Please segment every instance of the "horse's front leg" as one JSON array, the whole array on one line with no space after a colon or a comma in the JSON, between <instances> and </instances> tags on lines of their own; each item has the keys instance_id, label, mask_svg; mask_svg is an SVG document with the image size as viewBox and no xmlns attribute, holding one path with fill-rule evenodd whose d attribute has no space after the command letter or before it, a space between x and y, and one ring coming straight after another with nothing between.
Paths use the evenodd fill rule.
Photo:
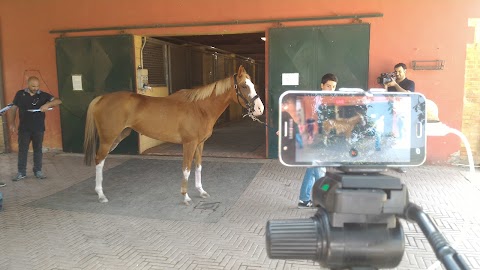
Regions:
<instances>
[{"instance_id":1,"label":"horse's front leg","mask_svg":"<svg viewBox=\"0 0 480 270\"><path fill-rule=\"evenodd\" d=\"M200 193L201 198L207 198L211 196L203 189L201 180L202 160L202 156L204 143L203 142L198 145L196 150L195 153L195 186Z\"/></svg>"},{"instance_id":2,"label":"horse's front leg","mask_svg":"<svg viewBox=\"0 0 480 270\"><path fill-rule=\"evenodd\" d=\"M345 135L346 140L349 145L352 145L352 133L350 132L346 132Z\"/></svg>"},{"instance_id":3,"label":"horse's front leg","mask_svg":"<svg viewBox=\"0 0 480 270\"><path fill-rule=\"evenodd\" d=\"M105 159L102 159L96 166L96 176L95 181L96 183L95 190L98 195L99 202L103 203L108 202L108 200L104 194L103 191L102 183L103 181L103 170Z\"/></svg>"}]
</instances>

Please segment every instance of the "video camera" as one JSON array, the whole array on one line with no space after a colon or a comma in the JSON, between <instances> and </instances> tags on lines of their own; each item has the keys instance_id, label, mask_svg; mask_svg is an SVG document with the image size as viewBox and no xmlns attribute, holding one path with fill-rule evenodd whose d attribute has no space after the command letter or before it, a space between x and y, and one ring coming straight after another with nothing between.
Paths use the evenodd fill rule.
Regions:
<instances>
[{"instance_id":1,"label":"video camera","mask_svg":"<svg viewBox=\"0 0 480 270\"><path fill-rule=\"evenodd\" d=\"M322 267L334 269L368 269L393 268L399 265L403 257L405 245L404 234L399 217L417 223L429 241L437 257L447 269L470 269L465 261L448 243L425 212L420 207L409 201L407 188L398 177L382 174L388 167L403 166L418 166L424 163L426 138L425 133L425 97L417 93L389 93L314 91L288 91L280 96L283 111L279 120L279 159L285 166L327 166L337 168L315 182L312 191L313 205L319 209L314 216L308 219L276 220L268 221L266 227L266 244L268 256L273 259L304 259L318 261ZM314 135L308 143L300 142L295 133L295 125L302 125L308 118L318 121L318 127L308 131ZM322 117L329 110L339 110L343 107L357 108L349 119L328 118ZM365 121L353 121L355 117L363 117ZM352 148L356 150L356 155L351 155ZM337 128L330 131L329 126L333 126Z\"/></svg>"},{"instance_id":2,"label":"video camera","mask_svg":"<svg viewBox=\"0 0 480 270\"><path fill-rule=\"evenodd\" d=\"M377 83L381 84L383 85L395 80L396 78L396 73L394 72L390 72L392 73L381 73L379 77L377 79Z\"/></svg>"}]
</instances>

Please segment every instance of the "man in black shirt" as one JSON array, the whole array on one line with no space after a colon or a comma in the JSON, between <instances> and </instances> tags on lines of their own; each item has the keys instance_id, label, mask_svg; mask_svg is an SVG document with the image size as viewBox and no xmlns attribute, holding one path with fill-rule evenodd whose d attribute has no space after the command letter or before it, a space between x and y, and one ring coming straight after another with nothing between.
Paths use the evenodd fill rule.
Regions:
<instances>
[{"instance_id":1,"label":"man in black shirt","mask_svg":"<svg viewBox=\"0 0 480 270\"><path fill-rule=\"evenodd\" d=\"M388 92L414 92L415 90L415 82L406 78L406 72L407 68L405 64L403 63L399 63L394 66L394 71L396 75L396 78L390 82L384 85Z\"/></svg>"},{"instance_id":2,"label":"man in black shirt","mask_svg":"<svg viewBox=\"0 0 480 270\"><path fill-rule=\"evenodd\" d=\"M26 170L28 151L30 142L32 142L34 152L33 157L34 166L33 167L33 173L38 179L42 179L46 178L42 171L42 146L45 128L45 112L50 108L62 104L61 100L55 98L48 93L39 90L39 79L33 76L28 78L28 87L17 92L13 101L14 106L10 110L8 120L11 133L17 132L15 121L17 107L19 112L18 143L18 174L11 180L16 181L26 178Z\"/></svg>"},{"instance_id":3,"label":"man in black shirt","mask_svg":"<svg viewBox=\"0 0 480 270\"><path fill-rule=\"evenodd\" d=\"M415 92L415 82L406 78L406 72L407 68L405 64L403 63L399 63L394 66L394 71L396 75L396 79L384 85L388 92ZM395 169L397 170L396 171L401 173L405 173L407 171L403 168L399 167Z\"/></svg>"}]
</instances>

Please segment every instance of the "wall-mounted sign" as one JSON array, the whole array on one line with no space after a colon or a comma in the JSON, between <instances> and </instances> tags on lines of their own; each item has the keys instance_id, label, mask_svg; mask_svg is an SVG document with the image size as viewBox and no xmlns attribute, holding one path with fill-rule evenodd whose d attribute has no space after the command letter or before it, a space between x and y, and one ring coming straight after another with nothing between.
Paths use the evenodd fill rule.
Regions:
<instances>
[{"instance_id":1,"label":"wall-mounted sign","mask_svg":"<svg viewBox=\"0 0 480 270\"><path fill-rule=\"evenodd\" d=\"M76 91L83 91L82 82L82 75L76 74L74 75L72 75L72 82L73 90Z\"/></svg>"},{"instance_id":2,"label":"wall-mounted sign","mask_svg":"<svg viewBox=\"0 0 480 270\"><path fill-rule=\"evenodd\" d=\"M299 84L299 73L282 73L282 85L287 85L298 86Z\"/></svg>"}]
</instances>

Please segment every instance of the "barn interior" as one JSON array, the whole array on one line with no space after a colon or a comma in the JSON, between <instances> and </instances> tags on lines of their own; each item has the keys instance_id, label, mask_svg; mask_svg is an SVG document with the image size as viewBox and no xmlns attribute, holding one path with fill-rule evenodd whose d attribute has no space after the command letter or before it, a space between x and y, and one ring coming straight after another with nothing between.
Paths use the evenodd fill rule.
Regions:
<instances>
[{"instance_id":1,"label":"barn interior","mask_svg":"<svg viewBox=\"0 0 480 270\"><path fill-rule=\"evenodd\" d=\"M257 93L265 105L265 32L236 34L184 36L136 37L136 47L140 47L141 58L140 63L141 67L148 70L148 84L153 90L151 94L155 96L155 87L166 88L162 91L171 94L181 89L191 89L208 84L233 75L242 64L254 82ZM246 110L233 101L217 121L212 135L205 143L203 155L213 157L266 158L266 142L265 125L246 116ZM182 146L165 142L161 142L140 136L140 153L147 155L182 155ZM149 90L144 90L145 94L149 95ZM265 115L258 119L264 121Z\"/></svg>"}]
</instances>

